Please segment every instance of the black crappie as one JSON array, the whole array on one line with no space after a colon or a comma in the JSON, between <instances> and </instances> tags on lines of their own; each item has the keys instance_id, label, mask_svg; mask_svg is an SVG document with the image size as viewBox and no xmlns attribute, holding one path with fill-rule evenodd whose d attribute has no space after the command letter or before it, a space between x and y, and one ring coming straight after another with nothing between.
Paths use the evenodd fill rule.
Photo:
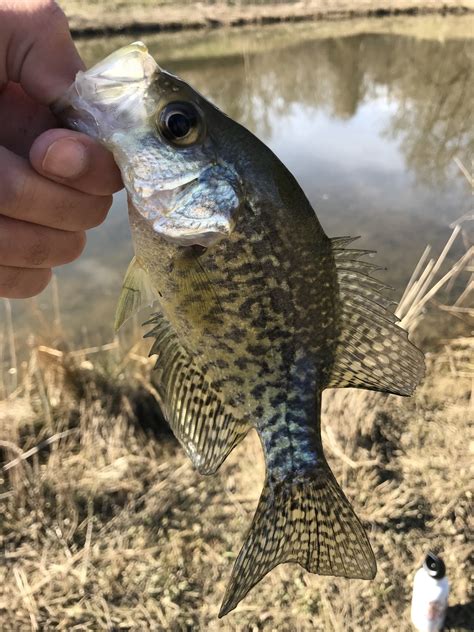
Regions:
<instances>
[{"instance_id":1,"label":"black crappie","mask_svg":"<svg viewBox=\"0 0 474 632\"><path fill-rule=\"evenodd\" d=\"M117 326L143 305L156 301L160 310L151 320L152 353L156 353L165 416L194 465L202 474L213 474L252 426L257 430L266 459L266 480L255 516L233 571L219 616L228 613L266 573L279 563L293 561L314 573L371 579L376 573L376 563L364 530L327 465L321 444L320 425L321 392L325 387L352 386L409 396L423 375L423 356L408 340L380 291L384 287L369 275L372 265L359 260L366 252L349 248L350 238L328 239L295 178L264 144L182 81L159 68L141 43L135 43L116 52L86 72L82 73L54 109L69 126L95 136L112 151L121 170L128 195L135 256L127 272L117 312Z\"/></svg>"}]
</instances>

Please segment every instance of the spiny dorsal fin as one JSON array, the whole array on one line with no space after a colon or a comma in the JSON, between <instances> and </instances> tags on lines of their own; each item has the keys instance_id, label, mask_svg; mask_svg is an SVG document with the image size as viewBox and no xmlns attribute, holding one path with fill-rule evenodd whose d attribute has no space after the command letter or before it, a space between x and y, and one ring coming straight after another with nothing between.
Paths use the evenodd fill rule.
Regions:
<instances>
[{"instance_id":1,"label":"spiny dorsal fin","mask_svg":"<svg viewBox=\"0 0 474 632\"><path fill-rule=\"evenodd\" d=\"M408 339L407 333L398 324L398 319L391 309L394 304L380 293L387 287L368 274L377 267L358 259L369 252L345 248L353 240L349 238L337 238L331 241L338 279L340 300L340 329L333 366L326 387L357 387L402 395L411 395L424 375L424 356Z\"/></svg>"},{"instance_id":2,"label":"spiny dorsal fin","mask_svg":"<svg viewBox=\"0 0 474 632\"><path fill-rule=\"evenodd\" d=\"M153 337L154 341L149 354L159 354L155 368L159 373L157 381L158 389L164 405L163 412L175 435L198 471L203 474L211 474L215 472L230 452L244 437L250 428L247 423L235 419L226 409L222 395L196 365L191 356L184 350L171 326L161 314L157 314L145 324L154 324L153 329L144 337Z\"/></svg>"},{"instance_id":3,"label":"spiny dorsal fin","mask_svg":"<svg viewBox=\"0 0 474 632\"><path fill-rule=\"evenodd\" d=\"M135 257L133 257L126 272L118 303L116 310L114 326L115 331L118 331L121 326L131 317L141 309L153 303L156 299L156 294L152 287L148 276L138 263Z\"/></svg>"}]
</instances>

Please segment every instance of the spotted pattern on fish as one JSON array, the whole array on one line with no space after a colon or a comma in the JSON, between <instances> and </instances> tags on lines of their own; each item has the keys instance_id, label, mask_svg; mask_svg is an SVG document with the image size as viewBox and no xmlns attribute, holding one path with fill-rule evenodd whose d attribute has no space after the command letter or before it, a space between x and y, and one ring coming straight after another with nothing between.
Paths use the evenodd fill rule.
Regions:
<instances>
[{"instance_id":1,"label":"spotted pattern on fish","mask_svg":"<svg viewBox=\"0 0 474 632\"><path fill-rule=\"evenodd\" d=\"M245 223L238 223L227 242L203 252L182 251L175 254L168 282L174 289L166 296L166 286L160 289L166 300L162 302L164 309L170 308L177 335L203 373L212 377L212 382L222 395L228 410L256 428L261 440L268 474L256 517L235 566L221 612L221 617L235 606L254 584L281 561L296 561L312 572L367 578L375 575L375 560L360 523L334 481L323 454L320 430L320 392L326 386L335 383L344 361L343 345L352 350L352 336L340 343L349 321L340 294L352 291L350 284L363 288L359 295L365 317L355 328L356 336L380 308L380 320L388 327L398 327L387 310L388 302L378 294L381 284L367 275L371 266L357 266L357 252L342 254L341 243L333 242L320 233L317 247L302 240L297 248L299 266L288 265L288 244L276 231L269 237L257 233L262 214L274 216L279 212L272 208L254 209L248 201L244 213ZM286 517L287 504L279 502L280 494L298 504L301 521ZM294 536L302 532L308 536L297 541L302 550L295 550Z\"/></svg>"},{"instance_id":2,"label":"spotted pattern on fish","mask_svg":"<svg viewBox=\"0 0 474 632\"><path fill-rule=\"evenodd\" d=\"M296 561L312 572L370 579L375 575L375 559L362 527L330 471L322 450L320 422L322 390L329 386L354 386L405 395L411 393L423 374L423 356L410 343L393 315L380 283L371 276L375 266L360 258L369 253L351 248L349 238L329 240L295 178L263 143L181 80L158 68L142 44L135 43L114 54L91 73L81 73L61 102L66 123L98 138L113 152L129 195L130 222L136 260L130 276L145 289L144 275L157 299L159 312L153 319L150 336L156 338L151 351L157 354L157 377L168 421L196 467L206 474L214 471L251 426L255 428L261 440L267 473L256 515L233 570L220 616L230 611L261 578L279 562ZM191 142L162 133L163 115L183 104L193 112ZM141 302L125 293L124 310Z\"/></svg>"}]
</instances>

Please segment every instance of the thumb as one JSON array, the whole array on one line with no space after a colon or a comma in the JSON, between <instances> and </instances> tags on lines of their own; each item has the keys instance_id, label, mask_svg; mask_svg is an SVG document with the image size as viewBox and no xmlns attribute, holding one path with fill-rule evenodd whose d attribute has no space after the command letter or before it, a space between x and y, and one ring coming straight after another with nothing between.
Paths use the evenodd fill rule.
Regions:
<instances>
[{"instance_id":1,"label":"thumb","mask_svg":"<svg viewBox=\"0 0 474 632\"><path fill-rule=\"evenodd\" d=\"M77 71L85 68L75 47L69 30L67 18L57 4L51 0L7 1L0 10L0 36L7 44L6 57L6 76L3 80L18 82L29 96L43 104L48 105L61 96L74 79Z\"/></svg>"}]
</instances>

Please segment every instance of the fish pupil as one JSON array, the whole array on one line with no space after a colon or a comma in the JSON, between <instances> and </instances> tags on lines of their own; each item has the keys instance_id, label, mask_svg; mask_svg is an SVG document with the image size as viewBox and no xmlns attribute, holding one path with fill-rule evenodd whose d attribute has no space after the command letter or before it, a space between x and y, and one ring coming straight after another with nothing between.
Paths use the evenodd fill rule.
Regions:
<instances>
[{"instance_id":1,"label":"fish pupil","mask_svg":"<svg viewBox=\"0 0 474 632\"><path fill-rule=\"evenodd\" d=\"M164 139L179 147L189 146L198 142L203 139L205 129L202 116L197 108L194 104L187 102L176 101L167 104L161 111L157 119L158 129Z\"/></svg>"},{"instance_id":2,"label":"fish pupil","mask_svg":"<svg viewBox=\"0 0 474 632\"><path fill-rule=\"evenodd\" d=\"M173 137L178 138L182 138L186 136L189 132L192 126L192 122L186 114L182 112L175 112L170 114L167 118L167 126L169 131Z\"/></svg>"}]
</instances>

